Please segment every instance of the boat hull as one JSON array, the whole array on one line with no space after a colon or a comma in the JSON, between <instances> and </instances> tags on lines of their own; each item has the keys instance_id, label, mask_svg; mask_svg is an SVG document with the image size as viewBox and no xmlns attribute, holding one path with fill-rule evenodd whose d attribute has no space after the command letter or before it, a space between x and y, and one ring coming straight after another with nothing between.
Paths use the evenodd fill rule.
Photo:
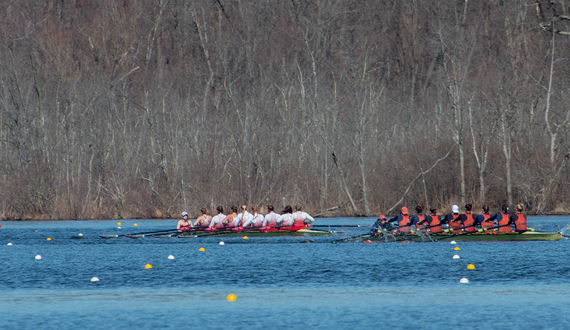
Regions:
<instances>
[{"instance_id":1,"label":"boat hull","mask_svg":"<svg viewBox=\"0 0 570 330\"><path fill-rule=\"evenodd\" d=\"M557 241L562 238L562 234L558 233L538 231L529 231L523 233L509 232L463 233L459 234L445 233L438 233L430 234L428 238L427 235L423 237L415 234L400 234L385 236L366 236L362 237L362 241L372 241L387 242L394 241L398 242L411 241L417 242L434 241L517 241Z\"/></svg>"},{"instance_id":2,"label":"boat hull","mask_svg":"<svg viewBox=\"0 0 570 330\"><path fill-rule=\"evenodd\" d=\"M250 230L234 231L223 231L221 230L204 232L206 231L198 231L178 234L178 238L193 238L200 237L198 238L217 237L245 237L243 236L252 237L278 237L282 236L299 237L304 237L306 234L310 236L330 236L332 232L328 231L309 229L301 229L294 231L285 230L269 231Z\"/></svg>"}]
</instances>

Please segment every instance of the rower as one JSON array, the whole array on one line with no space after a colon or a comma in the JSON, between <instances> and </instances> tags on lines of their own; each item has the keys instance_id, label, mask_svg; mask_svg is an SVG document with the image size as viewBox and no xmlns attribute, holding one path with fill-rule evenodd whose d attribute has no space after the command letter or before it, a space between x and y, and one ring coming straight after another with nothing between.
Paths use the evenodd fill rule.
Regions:
<instances>
[{"instance_id":1,"label":"rower","mask_svg":"<svg viewBox=\"0 0 570 330\"><path fill-rule=\"evenodd\" d=\"M222 206L218 206L217 209L218 214L211 219L209 226L210 229L214 228L220 228L224 227L224 224L222 223L223 219L227 216L223 213L223 208Z\"/></svg>"},{"instance_id":2,"label":"rower","mask_svg":"<svg viewBox=\"0 0 570 330\"><path fill-rule=\"evenodd\" d=\"M374 224L370 232L371 236L378 236L380 232L391 231L395 229L388 221L388 220L385 215L380 215L376 222Z\"/></svg>"},{"instance_id":3,"label":"rower","mask_svg":"<svg viewBox=\"0 0 570 330\"><path fill-rule=\"evenodd\" d=\"M279 214L274 212L274 208L271 204L266 206L269 212L265 217L263 222L262 227L265 227L265 230L276 230L275 228L271 228L277 226L277 221L280 216Z\"/></svg>"},{"instance_id":4,"label":"rower","mask_svg":"<svg viewBox=\"0 0 570 330\"><path fill-rule=\"evenodd\" d=\"M196 220L194 223L194 226L203 227L209 227L210 222L212 218L211 216L207 214L207 210L206 208L202 208L201 210L201 214Z\"/></svg>"},{"instance_id":5,"label":"rower","mask_svg":"<svg viewBox=\"0 0 570 330\"><path fill-rule=\"evenodd\" d=\"M411 223L407 207L403 207L402 206L400 215L397 216L387 221L390 222L396 222L398 225L398 230L403 233L409 233L411 230Z\"/></svg>"},{"instance_id":6,"label":"rower","mask_svg":"<svg viewBox=\"0 0 570 330\"><path fill-rule=\"evenodd\" d=\"M248 225L251 221L253 219L253 215L247 211L247 207L245 204L241 206L241 213L239 213L236 219L238 226L239 224L240 229L243 228L244 225Z\"/></svg>"},{"instance_id":7,"label":"rower","mask_svg":"<svg viewBox=\"0 0 570 330\"><path fill-rule=\"evenodd\" d=\"M476 230L476 226L477 224L476 219L473 218L472 209L472 204L466 204L465 207L465 214L461 214L459 218L463 225L463 229L467 232L475 232Z\"/></svg>"},{"instance_id":8,"label":"rower","mask_svg":"<svg viewBox=\"0 0 570 330\"><path fill-rule=\"evenodd\" d=\"M462 232L462 227L463 227L462 223L460 219L459 210L457 205L453 205L452 208L452 213L447 215L446 216L443 221L443 222L448 224L449 228L451 231L455 231Z\"/></svg>"},{"instance_id":9,"label":"rower","mask_svg":"<svg viewBox=\"0 0 570 330\"><path fill-rule=\"evenodd\" d=\"M295 208L295 212L293 215L294 220L293 225L291 229L292 231L301 229L306 228L306 225L311 223L314 222L314 218L312 217L307 213L302 211L301 205L297 204Z\"/></svg>"},{"instance_id":10,"label":"rower","mask_svg":"<svg viewBox=\"0 0 570 330\"><path fill-rule=\"evenodd\" d=\"M511 220L510 218L508 204L503 204L502 207L502 212L494 215L489 218L488 221L492 221L496 220L496 222L498 225L498 230L501 232L509 232L511 231L510 226L511 228Z\"/></svg>"},{"instance_id":11,"label":"rower","mask_svg":"<svg viewBox=\"0 0 570 330\"><path fill-rule=\"evenodd\" d=\"M415 209L416 213L416 215L411 218L411 223L415 225L418 230L425 230L427 226L427 222L426 217L423 213L423 209L422 206L417 205Z\"/></svg>"},{"instance_id":12,"label":"rower","mask_svg":"<svg viewBox=\"0 0 570 330\"><path fill-rule=\"evenodd\" d=\"M189 227L194 227L194 226L191 221L189 221L187 212L183 212L182 215L182 219L178 221L176 230L181 232L189 230L191 228Z\"/></svg>"},{"instance_id":13,"label":"rower","mask_svg":"<svg viewBox=\"0 0 570 330\"><path fill-rule=\"evenodd\" d=\"M481 229L485 230L486 229L492 229L494 225L494 224L493 220L488 220L492 217L489 213L489 206L487 205L483 205L482 210L482 214L477 216L475 219L476 223L480 224Z\"/></svg>"},{"instance_id":14,"label":"rower","mask_svg":"<svg viewBox=\"0 0 570 330\"><path fill-rule=\"evenodd\" d=\"M526 217L522 214L524 207L522 204L518 204L516 208L516 213L515 215L511 215L511 222L514 223L515 227L515 231L520 233L528 230Z\"/></svg>"},{"instance_id":15,"label":"rower","mask_svg":"<svg viewBox=\"0 0 570 330\"><path fill-rule=\"evenodd\" d=\"M253 213L251 218L247 217L249 219L242 223L241 227L245 228L246 226L256 227L260 228L262 226L264 219L263 215L258 213L258 207L254 204L251 208L251 209Z\"/></svg>"},{"instance_id":16,"label":"rower","mask_svg":"<svg viewBox=\"0 0 570 330\"><path fill-rule=\"evenodd\" d=\"M277 223L281 230L290 230L293 223L294 222L292 214L292 207L288 204L283 210L281 216L277 219Z\"/></svg>"},{"instance_id":17,"label":"rower","mask_svg":"<svg viewBox=\"0 0 570 330\"><path fill-rule=\"evenodd\" d=\"M232 213L228 215L222 220L222 224L226 227L236 227L238 224L237 218L238 216L237 212L237 208L236 206L232 206L231 209Z\"/></svg>"},{"instance_id":18,"label":"rower","mask_svg":"<svg viewBox=\"0 0 570 330\"><path fill-rule=\"evenodd\" d=\"M428 223L428 229L429 229L431 233L441 233L442 231L441 221L441 217L437 215L437 209L435 208L431 208L430 211L431 215L427 218Z\"/></svg>"}]
</instances>

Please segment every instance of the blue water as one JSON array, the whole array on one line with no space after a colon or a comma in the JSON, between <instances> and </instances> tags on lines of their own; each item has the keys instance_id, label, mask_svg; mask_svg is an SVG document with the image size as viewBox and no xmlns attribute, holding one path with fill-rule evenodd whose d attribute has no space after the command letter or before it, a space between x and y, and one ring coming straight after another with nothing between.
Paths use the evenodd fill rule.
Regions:
<instances>
[{"instance_id":1,"label":"blue water","mask_svg":"<svg viewBox=\"0 0 570 330\"><path fill-rule=\"evenodd\" d=\"M570 241L564 239L557 242L458 242L457 246L444 242L428 243L330 244L334 240L366 232L370 228L347 228L331 237L314 237L309 240L298 237L254 238L186 238L102 239L97 235L107 233L125 234L166 229L175 226L176 220L122 220L122 229L117 229L116 221L0 222L0 329L291 329L351 329L355 328L442 329L570 329ZM529 217L529 224L538 229L556 231L570 222L570 217ZM314 224L369 224L373 219L334 218L325 220L319 219ZM233 292L238 300L230 303L225 298ZM469 278L470 284L460 284L459 279ZM475 264L476 270L466 270L467 264ZM89 281L96 275L100 282ZM153 269L145 269L145 264L151 264ZM462 259L451 259L457 253ZM174 254L175 260L166 259Z\"/></svg>"}]
</instances>

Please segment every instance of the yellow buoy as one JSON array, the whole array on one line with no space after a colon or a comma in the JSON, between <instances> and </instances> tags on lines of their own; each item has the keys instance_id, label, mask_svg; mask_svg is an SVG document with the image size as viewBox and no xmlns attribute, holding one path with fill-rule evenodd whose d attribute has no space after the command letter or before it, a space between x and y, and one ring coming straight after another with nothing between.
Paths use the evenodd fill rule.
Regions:
<instances>
[{"instance_id":1,"label":"yellow buoy","mask_svg":"<svg viewBox=\"0 0 570 330\"><path fill-rule=\"evenodd\" d=\"M202 246L201 248L200 246L199 251L205 251L205 250Z\"/></svg>"},{"instance_id":2,"label":"yellow buoy","mask_svg":"<svg viewBox=\"0 0 570 330\"><path fill-rule=\"evenodd\" d=\"M236 301L237 299L237 297L233 294L229 294L227 297L227 301Z\"/></svg>"},{"instance_id":3,"label":"yellow buoy","mask_svg":"<svg viewBox=\"0 0 570 330\"><path fill-rule=\"evenodd\" d=\"M145 269L151 269L152 267L152 265L150 264L146 264L145 267Z\"/></svg>"},{"instance_id":4,"label":"yellow buoy","mask_svg":"<svg viewBox=\"0 0 570 330\"><path fill-rule=\"evenodd\" d=\"M136 224L135 222L134 226L138 226L137 222Z\"/></svg>"},{"instance_id":5,"label":"yellow buoy","mask_svg":"<svg viewBox=\"0 0 570 330\"><path fill-rule=\"evenodd\" d=\"M467 267L467 269L473 270L474 268L475 270L475 266L473 264L469 264Z\"/></svg>"},{"instance_id":6,"label":"yellow buoy","mask_svg":"<svg viewBox=\"0 0 570 330\"><path fill-rule=\"evenodd\" d=\"M120 226L123 224L120 222L118 222L117 225Z\"/></svg>"},{"instance_id":7,"label":"yellow buoy","mask_svg":"<svg viewBox=\"0 0 570 330\"><path fill-rule=\"evenodd\" d=\"M459 247L455 247L454 250L460 250L460 248Z\"/></svg>"},{"instance_id":8,"label":"yellow buoy","mask_svg":"<svg viewBox=\"0 0 570 330\"><path fill-rule=\"evenodd\" d=\"M50 239L49 237L45 240L50 241L51 241L51 237Z\"/></svg>"},{"instance_id":9,"label":"yellow buoy","mask_svg":"<svg viewBox=\"0 0 570 330\"><path fill-rule=\"evenodd\" d=\"M248 239L248 236L244 236L243 239Z\"/></svg>"}]
</instances>

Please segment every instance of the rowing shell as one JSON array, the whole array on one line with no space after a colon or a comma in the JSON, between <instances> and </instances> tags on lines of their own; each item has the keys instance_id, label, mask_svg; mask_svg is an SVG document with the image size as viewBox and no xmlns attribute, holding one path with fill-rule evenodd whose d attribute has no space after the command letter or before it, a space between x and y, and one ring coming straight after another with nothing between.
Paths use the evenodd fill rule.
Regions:
<instances>
[{"instance_id":1,"label":"rowing shell","mask_svg":"<svg viewBox=\"0 0 570 330\"><path fill-rule=\"evenodd\" d=\"M330 236L332 232L323 230L306 228L294 231L288 230L264 231L248 229L236 231L230 230L224 230L206 231L200 230L184 232L181 233L177 232L168 233L157 235L152 235L152 237L159 238L168 238L172 237L187 238L194 238L201 237L199 238L214 237L241 237L245 236L252 237L280 237L278 236L303 237L306 235L313 236ZM124 235L124 237L131 238L145 238L144 234L136 234L131 235ZM102 238L117 238L123 235L98 235Z\"/></svg>"},{"instance_id":2,"label":"rowing shell","mask_svg":"<svg viewBox=\"0 0 570 330\"><path fill-rule=\"evenodd\" d=\"M508 241L557 241L562 238L562 234L542 231L528 231L523 233L511 232L461 233L430 233L428 239L426 239L427 235L423 237L415 234L405 234L401 233L393 235L383 236L362 236L361 239L366 242L371 241L390 242L413 241L417 242L432 241Z\"/></svg>"},{"instance_id":3,"label":"rowing shell","mask_svg":"<svg viewBox=\"0 0 570 330\"><path fill-rule=\"evenodd\" d=\"M295 236L304 237L306 233L310 236L330 236L332 232L328 231L320 230L305 228L307 229L300 229L295 231L285 230L268 231L250 230L243 230L237 231L225 230L209 231L205 232L201 231L200 232L182 233L177 236L181 238L210 237L240 237L244 236L253 237L268 237L291 236Z\"/></svg>"}]
</instances>

